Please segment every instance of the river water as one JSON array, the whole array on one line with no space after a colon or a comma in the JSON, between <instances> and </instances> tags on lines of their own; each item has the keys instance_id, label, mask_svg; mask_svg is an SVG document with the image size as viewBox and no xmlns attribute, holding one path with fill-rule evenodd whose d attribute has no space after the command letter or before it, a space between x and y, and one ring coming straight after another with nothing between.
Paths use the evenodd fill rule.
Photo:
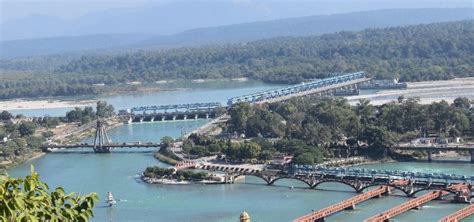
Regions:
<instances>
[{"instance_id":1,"label":"river water","mask_svg":"<svg viewBox=\"0 0 474 222\"><path fill-rule=\"evenodd\" d=\"M97 192L101 199L94 211L93 221L162 221L233 222L238 221L239 214L243 211L249 212L253 222L268 221L283 222L290 221L299 216L356 195L349 187L339 184L324 184L313 190L307 189L303 182L282 179L272 186L267 186L258 178L248 177L244 183L228 185L149 185L140 181L138 176L147 166L166 165L154 159L151 153L133 153L121 152L108 154L77 153L59 154L49 154L20 165L8 172L13 176L25 176L29 171L30 164L34 165L44 181L52 187L62 186L68 191L73 191L82 193ZM272 88L276 86L257 83L224 86L211 86L205 89L199 88L168 92L107 97L108 101L120 108L135 105L219 101L224 102L229 97ZM204 124L207 120L188 120L182 121L124 125L109 131L109 135L114 142L125 142L144 141L157 142L164 136L179 137L182 133L190 131ZM395 194L388 197L370 200L357 206L356 210L339 213L328 218L328 221L353 222L362 220L408 200L408 198ZM474 174L474 166L467 163L439 162L430 163L424 162L414 163L392 163L376 164L364 167L375 169L392 169L431 172L453 173L468 175ZM444 201L432 201L419 211L411 211L395 218L398 221L435 221L448 214L465 206L461 204L451 204ZM107 191L113 192L118 202L113 208L105 207L104 201ZM45 113L31 110L29 114L40 115ZM474 221L474 216L462 221ZM292 185L296 189L288 189Z\"/></svg>"}]
</instances>

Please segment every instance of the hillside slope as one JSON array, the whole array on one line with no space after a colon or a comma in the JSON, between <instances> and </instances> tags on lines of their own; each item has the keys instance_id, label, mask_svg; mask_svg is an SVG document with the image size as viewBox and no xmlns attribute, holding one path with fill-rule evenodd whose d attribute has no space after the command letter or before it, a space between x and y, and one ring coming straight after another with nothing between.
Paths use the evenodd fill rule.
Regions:
<instances>
[{"instance_id":1,"label":"hillside slope","mask_svg":"<svg viewBox=\"0 0 474 222\"><path fill-rule=\"evenodd\" d=\"M342 32L317 36L276 38L240 44L194 48L183 48L164 51L141 51L116 55L96 55L84 56L71 62L52 73L41 74L37 73L13 74L3 77L0 83L0 98L94 94L129 81L151 82L166 79L193 79L246 77L276 83L298 83L305 80L326 77L334 73L349 72L362 70L377 78L391 78L398 77L403 81L437 80L458 77L474 76L474 20L378 29L369 29L357 32ZM107 86L96 88L92 84L103 83Z\"/></svg>"},{"instance_id":2,"label":"hillside slope","mask_svg":"<svg viewBox=\"0 0 474 222\"><path fill-rule=\"evenodd\" d=\"M79 52L83 54L94 53L99 53L105 49L109 52L120 51L120 52L140 49L148 50L153 49L166 49L187 46L196 46L244 42L276 37L291 36L305 36L325 34L341 31L358 31L368 28L380 28L440 22L456 21L474 18L474 8L430 8L428 9L390 9L358 12L328 15L321 15L283 19L270 21L239 24L190 30L168 36L156 36L140 34L110 34L55 37L51 38L31 39L0 42L0 58L13 58L64 53Z\"/></svg>"}]
</instances>

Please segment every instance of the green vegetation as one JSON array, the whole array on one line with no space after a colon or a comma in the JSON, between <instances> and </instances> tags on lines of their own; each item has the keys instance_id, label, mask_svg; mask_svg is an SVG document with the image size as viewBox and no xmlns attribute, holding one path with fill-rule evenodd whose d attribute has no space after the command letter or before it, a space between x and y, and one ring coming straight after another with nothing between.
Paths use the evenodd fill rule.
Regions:
<instances>
[{"instance_id":1,"label":"green vegetation","mask_svg":"<svg viewBox=\"0 0 474 222\"><path fill-rule=\"evenodd\" d=\"M47 184L41 181L38 174L32 169L31 174L23 178L12 178L4 175L0 175L0 221L83 221L85 222L94 216L92 210L96 201L98 201L97 193L93 193L83 196L74 193L66 194L63 188L59 187L49 193L49 188Z\"/></svg>"},{"instance_id":2,"label":"green vegetation","mask_svg":"<svg viewBox=\"0 0 474 222\"><path fill-rule=\"evenodd\" d=\"M39 150L40 145L45 141L45 137L39 136L34 136L37 126L34 122L22 122L15 124L11 123L6 125L0 125L0 139L7 138L7 141L5 142L0 141L0 150L2 154L4 161L13 160L24 155L32 153Z\"/></svg>"},{"instance_id":3,"label":"green vegetation","mask_svg":"<svg viewBox=\"0 0 474 222\"><path fill-rule=\"evenodd\" d=\"M23 161L25 156L27 156L39 151L40 146L48 139L52 138L55 135L49 129L57 126L61 123L73 123L85 124L97 119L98 116L102 118L107 118L115 115L113 106L106 103L101 100L98 104L98 109L96 112L92 107L78 108L71 111L67 112L65 117L44 117L34 118L30 120L25 118L16 118L8 112L4 111L0 113L0 153L3 157L3 160L14 163ZM36 134L36 130L40 128L45 131ZM2 140L6 138L5 142Z\"/></svg>"},{"instance_id":4,"label":"green vegetation","mask_svg":"<svg viewBox=\"0 0 474 222\"><path fill-rule=\"evenodd\" d=\"M358 32L342 32L310 37L298 37L278 38L251 42L244 45L231 45L196 48L184 48L165 51L142 51L117 55L96 55L84 56L66 65L52 73L45 74L25 73L4 74L0 87L0 99L27 97L96 94L109 90L113 87L124 87L126 82L133 81L151 82L164 79L192 79L245 77L278 83L298 83L307 79L322 78L335 73L358 71L362 70L377 78L391 78L398 77L403 81L436 80L472 76L474 72L474 67L472 50L474 46L474 21L454 22L380 29L369 29ZM93 86L104 82L105 86Z\"/></svg>"},{"instance_id":5,"label":"green vegetation","mask_svg":"<svg viewBox=\"0 0 474 222\"><path fill-rule=\"evenodd\" d=\"M65 117L65 121L68 122L78 122L82 124L85 124L90 122L98 118L106 118L111 117L115 115L114 108L112 105L107 104L107 102L103 101L99 101L97 104L97 108L96 112L92 107L87 107L81 108L77 107L73 110L67 112Z\"/></svg>"},{"instance_id":6,"label":"green vegetation","mask_svg":"<svg viewBox=\"0 0 474 222\"><path fill-rule=\"evenodd\" d=\"M173 153L170 149L175 141L172 137L168 136L166 136L161 138L161 145L159 151L154 154L154 157L159 160L163 162L171 165L175 165L181 159Z\"/></svg>"},{"instance_id":7,"label":"green vegetation","mask_svg":"<svg viewBox=\"0 0 474 222\"><path fill-rule=\"evenodd\" d=\"M142 174L146 177L151 178L159 178L174 179L192 181L201 181L210 178L209 174L205 172L199 172L188 170L181 170L175 171L175 169L171 168L163 168L156 166L152 167L147 167L144 173Z\"/></svg>"},{"instance_id":8,"label":"green vegetation","mask_svg":"<svg viewBox=\"0 0 474 222\"><path fill-rule=\"evenodd\" d=\"M347 148L355 148L365 144L362 154L377 158L384 158L395 141L409 141L415 138L430 135L445 137L467 137L474 136L474 110L469 108L469 104L474 103L465 98L457 98L451 106L446 101L437 102L427 105L419 104L417 99L405 99L401 96L398 103L391 103L380 106L373 106L366 100L362 100L355 106L350 106L345 99L335 99L331 98L319 99L292 100L286 103L267 104L258 106L252 106L246 103L240 103L233 105L230 111L231 117L227 132L237 134L243 134L248 137L272 138L278 142L272 143L276 151L295 155L294 161L300 163L312 163L321 161L321 158L329 154L331 149L343 146ZM236 148L230 148L230 152L225 152L232 157L238 153ZM236 146L232 143L230 147Z\"/></svg>"},{"instance_id":9,"label":"green vegetation","mask_svg":"<svg viewBox=\"0 0 474 222\"><path fill-rule=\"evenodd\" d=\"M219 155L224 154L226 161L233 162L253 162L257 161L264 162L271 160L278 155L287 154L291 154L295 155L294 163L300 163L304 162L313 163L320 163L327 155L320 147L306 144L302 140L294 139L282 139L272 142L260 137L242 141L220 140L207 136L192 134L183 142L183 151L188 154L198 157L213 155Z\"/></svg>"}]
</instances>

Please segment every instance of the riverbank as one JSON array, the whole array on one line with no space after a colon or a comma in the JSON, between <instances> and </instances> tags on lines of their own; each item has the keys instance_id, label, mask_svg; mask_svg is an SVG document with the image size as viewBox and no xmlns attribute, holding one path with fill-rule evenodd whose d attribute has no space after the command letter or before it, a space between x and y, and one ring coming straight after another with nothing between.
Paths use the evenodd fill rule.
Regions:
<instances>
[{"instance_id":1,"label":"riverbank","mask_svg":"<svg viewBox=\"0 0 474 222\"><path fill-rule=\"evenodd\" d=\"M159 152L155 152L154 154L154 158L155 158L160 161L167 164L172 165L174 165L178 163L178 160L175 159L171 157Z\"/></svg>"},{"instance_id":2,"label":"riverbank","mask_svg":"<svg viewBox=\"0 0 474 222\"><path fill-rule=\"evenodd\" d=\"M228 182L222 181L211 180L193 181L182 180L168 179L161 178L159 179L155 178L151 178L142 176L142 181L149 184L153 184L172 185L197 185L202 184L200 185L215 184L225 184Z\"/></svg>"},{"instance_id":3,"label":"riverbank","mask_svg":"<svg viewBox=\"0 0 474 222\"><path fill-rule=\"evenodd\" d=\"M60 134L56 134L51 140L58 143L77 143L85 138L89 137L95 133L95 121L92 122L84 126L76 127L72 129L64 130L66 129L60 129L55 132ZM38 150L20 156L16 156L13 160L9 160L5 161L5 160L0 161L0 171L4 171L14 167L22 163L36 159L47 154L41 151L42 150ZM108 130L113 128L119 126L123 124L118 117L107 119L108 125Z\"/></svg>"},{"instance_id":4,"label":"riverbank","mask_svg":"<svg viewBox=\"0 0 474 222\"><path fill-rule=\"evenodd\" d=\"M205 88L210 85L224 85L219 87L226 87L227 83L238 84L243 84L251 81L246 78L236 78L234 79L208 79L186 80L181 79L177 80L169 80L157 81L154 83L145 83L139 82L106 87L99 94L93 95L77 95L78 97L61 96L57 97L46 97L16 98L4 100L0 100L0 110L9 110L7 111L22 110L50 109L69 108L90 106L94 106L99 99L103 100L106 97L110 97L124 95L137 95L160 92L181 91L196 88Z\"/></svg>"},{"instance_id":5,"label":"riverbank","mask_svg":"<svg viewBox=\"0 0 474 222\"><path fill-rule=\"evenodd\" d=\"M353 96L346 97L351 105L357 104L360 99L366 99L370 100L372 105L382 105L393 101L397 101L397 98L402 95L406 98L419 98L421 104L429 104L443 100L451 102L458 97L466 97L474 100L474 77L470 77L468 78L457 78L449 80L435 81L407 82L407 89L391 90L382 90L372 94Z\"/></svg>"},{"instance_id":6,"label":"riverbank","mask_svg":"<svg viewBox=\"0 0 474 222\"><path fill-rule=\"evenodd\" d=\"M15 99L17 100L12 100L0 101L0 110L17 110L40 109L45 109L66 108L82 107L89 106L95 106L97 101L93 100L71 100L47 99L31 100Z\"/></svg>"},{"instance_id":7,"label":"riverbank","mask_svg":"<svg viewBox=\"0 0 474 222\"><path fill-rule=\"evenodd\" d=\"M39 158L46 154L46 153L39 151L35 151L24 155L15 157L13 160L8 160L6 161L2 159L2 161L0 161L0 172L5 171L16 166L25 162L33 160L37 158Z\"/></svg>"},{"instance_id":8,"label":"riverbank","mask_svg":"<svg viewBox=\"0 0 474 222\"><path fill-rule=\"evenodd\" d=\"M56 143L60 143L64 144L71 143L77 143L86 138L94 135L96 128L96 121L92 121L88 123L80 126L74 125L77 123L68 124L61 127L53 131L54 135L51 140ZM124 122L117 116L105 119L106 123L106 127L108 131L109 130L124 124Z\"/></svg>"}]
</instances>

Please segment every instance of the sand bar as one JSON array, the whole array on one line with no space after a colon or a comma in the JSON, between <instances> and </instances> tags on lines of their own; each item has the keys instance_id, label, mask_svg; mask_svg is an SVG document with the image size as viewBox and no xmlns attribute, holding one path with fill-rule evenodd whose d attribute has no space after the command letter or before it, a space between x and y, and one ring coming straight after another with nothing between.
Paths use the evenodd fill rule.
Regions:
<instances>
[{"instance_id":1,"label":"sand bar","mask_svg":"<svg viewBox=\"0 0 474 222\"><path fill-rule=\"evenodd\" d=\"M451 102L458 97L466 97L474 100L474 77L470 77L468 78L459 78L450 80L436 81L410 82L407 83L407 89L401 90L383 90L373 94L353 96L346 97L348 98L350 104L356 104L359 99L369 99L373 105L379 105L391 102L396 101L398 97L402 95L406 98L411 98L416 97L420 98L420 103L425 104L429 104L433 102L437 102L444 100Z\"/></svg>"},{"instance_id":2,"label":"sand bar","mask_svg":"<svg viewBox=\"0 0 474 222\"><path fill-rule=\"evenodd\" d=\"M375 105L379 105L397 100L398 96L403 95L407 98L414 97L419 97L422 104L428 104L437 101L445 100L450 102L458 97L466 97L474 100L474 77L470 77L468 78L458 78L450 80L436 81L411 82L407 83L408 87L404 90L383 90L373 94L353 96L346 97L348 98L350 104L357 104L358 100L363 98L371 100L371 104ZM39 109L68 108L90 106L95 106L96 100L79 100L75 101L59 100L29 100L17 99L15 100L0 101L0 110L16 110Z\"/></svg>"},{"instance_id":3,"label":"sand bar","mask_svg":"<svg viewBox=\"0 0 474 222\"><path fill-rule=\"evenodd\" d=\"M95 106L96 101L92 100L69 101L55 100L10 100L6 101L0 101L0 110L15 110L38 109L43 109L64 108L82 107L87 106Z\"/></svg>"}]
</instances>

